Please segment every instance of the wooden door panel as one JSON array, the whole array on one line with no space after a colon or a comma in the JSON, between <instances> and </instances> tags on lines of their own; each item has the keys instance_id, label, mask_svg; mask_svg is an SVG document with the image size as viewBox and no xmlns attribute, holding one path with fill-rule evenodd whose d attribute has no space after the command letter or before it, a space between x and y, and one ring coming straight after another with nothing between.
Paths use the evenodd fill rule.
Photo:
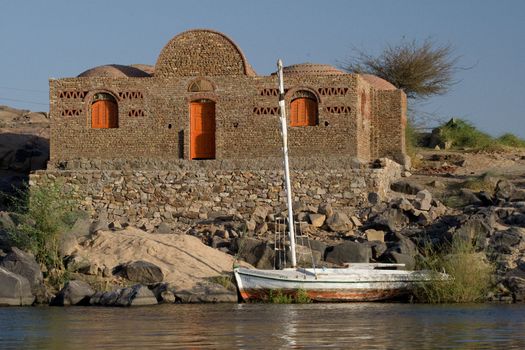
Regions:
<instances>
[{"instance_id":1,"label":"wooden door panel","mask_svg":"<svg viewBox=\"0 0 525 350\"><path fill-rule=\"evenodd\" d=\"M190 145L190 159L215 159L215 133L216 129L215 122L215 104L212 102L192 102L190 105L190 128L191 132Z\"/></svg>"}]
</instances>

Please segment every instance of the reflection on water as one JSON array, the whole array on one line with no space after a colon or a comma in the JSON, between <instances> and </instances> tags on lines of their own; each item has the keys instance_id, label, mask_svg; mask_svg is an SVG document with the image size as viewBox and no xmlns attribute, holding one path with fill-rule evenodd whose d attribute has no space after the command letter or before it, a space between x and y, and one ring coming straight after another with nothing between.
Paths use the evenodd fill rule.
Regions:
<instances>
[{"instance_id":1,"label":"reflection on water","mask_svg":"<svg viewBox=\"0 0 525 350\"><path fill-rule=\"evenodd\" d=\"M260 348L290 348L313 349L322 348L415 349L458 348L472 349L487 348L496 349L525 348L525 305L447 305L443 306L398 304L362 303L347 304L272 305L268 304L202 305L161 305L153 307L125 308L72 307L68 308L0 308L0 349L62 349L129 348L142 349L235 348L239 349Z\"/></svg>"}]
</instances>

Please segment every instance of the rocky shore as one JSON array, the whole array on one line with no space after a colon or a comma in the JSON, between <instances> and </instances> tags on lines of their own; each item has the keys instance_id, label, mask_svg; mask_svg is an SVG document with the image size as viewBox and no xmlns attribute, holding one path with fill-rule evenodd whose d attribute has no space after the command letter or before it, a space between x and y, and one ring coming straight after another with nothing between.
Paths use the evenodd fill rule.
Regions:
<instances>
[{"instance_id":1,"label":"rocky shore","mask_svg":"<svg viewBox=\"0 0 525 350\"><path fill-rule=\"evenodd\" d=\"M182 209L160 213L135 211L134 215L151 215L142 225L136 220L125 220L126 213L116 206L111 208L110 216L93 217L87 213L78 217L60 243L60 255L67 271L60 275L37 263L34 256L13 246L9 234L19 223L16 213L0 211L0 305L30 305L34 304L118 306L150 305L160 303L237 302L237 293L230 273L235 262L262 268L284 267L291 259L275 247L283 246L284 220L288 213L281 206L249 200L248 206L237 200L223 203L233 211L202 205L193 211L179 204ZM493 278L494 289L484 297L486 301L523 302L525 298L525 159L524 153L483 155L430 150L420 155L418 167L388 188L380 186L382 193L372 192L351 206L349 191L348 205L341 206L320 189L301 192L293 206L299 233L309 239L298 239L298 261L303 266L337 266L353 262L386 262L403 263L407 269L414 269L430 244L437 249L456 238L472 244L481 259L487 259L495 268ZM3 122L2 141L0 149L1 177L4 189L27 178L30 171L44 168L48 153L46 117L31 117L28 111L16 112L2 108L0 112ZM278 190L273 201L279 201L282 191ZM148 199L156 195L157 189L153 188ZM88 202L96 204L97 197Z\"/></svg>"}]
</instances>

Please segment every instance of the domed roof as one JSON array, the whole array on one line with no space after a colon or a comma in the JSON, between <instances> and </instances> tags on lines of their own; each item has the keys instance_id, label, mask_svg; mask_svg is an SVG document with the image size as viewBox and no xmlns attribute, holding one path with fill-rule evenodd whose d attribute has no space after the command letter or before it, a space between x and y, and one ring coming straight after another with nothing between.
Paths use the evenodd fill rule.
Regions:
<instances>
[{"instance_id":1,"label":"domed roof","mask_svg":"<svg viewBox=\"0 0 525 350\"><path fill-rule=\"evenodd\" d=\"M360 74L361 77L366 81L373 87L379 90L395 90L397 89L394 85L387 81L377 76L370 74Z\"/></svg>"},{"instance_id":2,"label":"domed roof","mask_svg":"<svg viewBox=\"0 0 525 350\"><path fill-rule=\"evenodd\" d=\"M78 75L78 77L111 77L115 78L128 77L149 77L152 75L144 70L137 67L137 65L133 66L129 66L113 64L108 65L103 65L92 68L85 71Z\"/></svg>"},{"instance_id":3,"label":"domed roof","mask_svg":"<svg viewBox=\"0 0 525 350\"><path fill-rule=\"evenodd\" d=\"M339 75L346 74L345 72L327 64L302 63L283 67L283 73L288 75L292 74L305 75Z\"/></svg>"},{"instance_id":4,"label":"domed roof","mask_svg":"<svg viewBox=\"0 0 525 350\"><path fill-rule=\"evenodd\" d=\"M162 50L155 66L155 76L160 77L189 76L210 76L233 75L247 75L252 76L256 75L254 71L247 61L244 55L240 49L232 40L222 33L213 30L205 29L194 29L178 34L167 43Z\"/></svg>"},{"instance_id":5,"label":"domed roof","mask_svg":"<svg viewBox=\"0 0 525 350\"><path fill-rule=\"evenodd\" d=\"M130 67L136 68L141 70L151 75L154 75L155 69L156 68L152 65L142 64L131 64Z\"/></svg>"}]
</instances>

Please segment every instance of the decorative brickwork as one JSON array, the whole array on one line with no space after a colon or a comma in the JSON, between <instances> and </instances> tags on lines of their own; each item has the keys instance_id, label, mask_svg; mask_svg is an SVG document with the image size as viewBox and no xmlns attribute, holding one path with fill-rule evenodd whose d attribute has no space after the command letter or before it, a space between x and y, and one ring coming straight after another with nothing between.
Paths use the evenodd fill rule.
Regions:
<instances>
[{"instance_id":1,"label":"decorative brickwork","mask_svg":"<svg viewBox=\"0 0 525 350\"><path fill-rule=\"evenodd\" d=\"M143 93L139 91L127 91L125 92L119 92L118 94L119 98L124 99L142 99L143 97Z\"/></svg>"},{"instance_id":2,"label":"decorative brickwork","mask_svg":"<svg viewBox=\"0 0 525 350\"><path fill-rule=\"evenodd\" d=\"M257 115L278 115L279 113L279 108L277 107L256 107L253 109L253 113Z\"/></svg>"},{"instance_id":3,"label":"decorative brickwork","mask_svg":"<svg viewBox=\"0 0 525 350\"><path fill-rule=\"evenodd\" d=\"M351 112L351 108L348 106L327 106L326 108L327 112L337 114L342 114L340 113L348 114Z\"/></svg>"},{"instance_id":4,"label":"decorative brickwork","mask_svg":"<svg viewBox=\"0 0 525 350\"><path fill-rule=\"evenodd\" d=\"M346 87L324 87L318 89L319 94L323 96L342 96L346 95L349 89Z\"/></svg>"},{"instance_id":5,"label":"decorative brickwork","mask_svg":"<svg viewBox=\"0 0 525 350\"><path fill-rule=\"evenodd\" d=\"M87 91L78 91L72 90L70 91L60 91L59 94L59 98L64 99L84 99L87 94Z\"/></svg>"},{"instance_id":6,"label":"decorative brickwork","mask_svg":"<svg viewBox=\"0 0 525 350\"><path fill-rule=\"evenodd\" d=\"M129 117L141 117L145 116L144 111L142 110L137 110L133 109L129 111L128 114Z\"/></svg>"},{"instance_id":7,"label":"decorative brickwork","mask_svg":"<svg viewBox=\"0 0 525 350\"><path fill-rule=\"evenodd\" d=\"M218 161L280 157L282 143L279 132L278 109L277 77L273 74L268 76L257 76L238 47L223 34L209 30L191 30L175 36L161 51L155 68L143 65L127 66L113 65L97 67L82 73L81 77L50 80L51 152L50 164L55 165L81 158L128 159L149 159L155 162L183 160L190 162L190 154L193 132L190 115L190 103L205 100L214 102L213 116L215 128L204 136L214 140L214 156ZM386 156L401 162L405 157L404 136L406 105L404 93L378 77L349 74L327 65L311 64L298 64L284 68L287 112L295 98L308 98L317 103L317 113L314 125L289 128L288 134L290 157L329 157L334 155L359 158L364 161ZM105 92L115 97L118 125L102 130L92 127L92 106L96 96Z\"/></svg>"},{"instance_id":8,"label":"decorative brickwork","mask_svg":"<svg viewBox=\"0 0 525 350\"><path fill-rule=\"evenodd\" d=\"M69 117L74 116L80 116L82 111L79 109L66 109L61 111L61 116L65 116Z\"/></svg>"}]
</instances>

